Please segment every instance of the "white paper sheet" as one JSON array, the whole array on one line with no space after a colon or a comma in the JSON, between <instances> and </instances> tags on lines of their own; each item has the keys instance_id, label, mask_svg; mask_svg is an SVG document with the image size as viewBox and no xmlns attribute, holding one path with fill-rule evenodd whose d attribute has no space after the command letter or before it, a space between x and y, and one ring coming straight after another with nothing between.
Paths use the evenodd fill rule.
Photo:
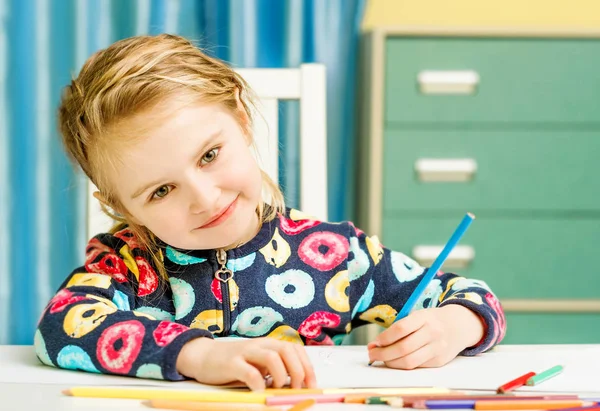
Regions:
<instances>
[{"instance_id":1,"label":"white paper sheet","mask_svg":"<svg viewBox=\"0 0 600 411\"><path fill-rule=\"evenodd\" d=\"M369 368L366 346L318 347L306 347L314 367L320 388L340 388L432 386L469 390L494 390L499 386L529 371L539 372L559 364L564 366L563 373L535 387L523 387L518 391L600 393L600 382L596 374L600 367L600 345L567 346L499 346L492 351L476 357L459 357L446 366L435 369L419 369L410 371L389 369L377 362ZM93 374L85 372L61 370L43 365L36 359L32 346L0 346L0 383L30 383L72 385L135 386L208 389L217 389L191 381L173 382Z\"/></svg>"}]
</instances>

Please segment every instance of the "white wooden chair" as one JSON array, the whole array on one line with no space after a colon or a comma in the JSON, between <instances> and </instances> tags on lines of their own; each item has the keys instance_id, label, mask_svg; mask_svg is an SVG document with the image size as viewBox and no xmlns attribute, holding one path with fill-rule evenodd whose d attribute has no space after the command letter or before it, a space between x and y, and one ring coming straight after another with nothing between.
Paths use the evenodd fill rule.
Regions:
<instances>
[{"instance_id":1,"label":"white wooden chair","mask_svg":"<svg viewBox=\"0 0 600 411\"><path fill-rule=\"evenodd\" d=\"M278 134L278 100L299 100L300 112L300 210L327 222L327 152L326 129L326 71L322 64L311 63L302 65L297 69L278 68L237 69L253 90L258 98L257 107L261 114L255 115L254 134L259 163L274 181L279 182L278 163L279 149ZM102 212L100 205L93 195L97 188L88 181L87 208L87 238L110 229L114 222Z\"/></svg>"}]
</instances>

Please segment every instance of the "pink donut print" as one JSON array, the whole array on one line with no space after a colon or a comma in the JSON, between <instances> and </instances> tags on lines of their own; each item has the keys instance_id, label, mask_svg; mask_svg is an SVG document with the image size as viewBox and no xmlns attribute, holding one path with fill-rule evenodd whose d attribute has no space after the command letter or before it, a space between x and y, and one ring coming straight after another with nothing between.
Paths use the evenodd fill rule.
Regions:
<instances>
[{"instance_id":1,"label":"pink donut print","mask_svg":"<svg viewBox=\"0 0 600 411\"><path fill-rule=\"evenodd\" d=\"M86 271L92 273L106 274L111 276L115 281L122 283L128 281L127 275L128 269L124 261L112 252L104 255L100 261L93 263L89 263L85 265Z\"/></svg>"},{"instance_id":2,"label":"pink donut print","mask_svg":"<svg viewBox=\"0 0 600 411\"><path fill-rule=\"evenodd\" d=\"M128 246L130 250L141 248L140 244L137 239L137 238L132 231L128 228L122 230L115 233L114 236L124 241Z\"/></svg>"},{"instance_id":3,"label":"pink donut print","mask_svg":"<svg viewBox=\"0 0 600 411\"><path fill-rule=\"evenodd\" d=\"M163 347L170 343L178 336L189 329L189 328L181 324L168 321L161 321L158 325L153 332L153 336L155 341L158 346Z\"/></svg>"},{"instance_id":4,"label":"pink donut print","mask_svg":"<svg viewBox=\"0 0 600 411\"><path fill-rule=\"evenodd\" d=\"M289 219L282 215L280 215L280 226L283 232L289 235L294 235L299 233L307 229L315 226L319 224L320 222L316 220L311 220L307 219L295 221L296 220Z\"/></svg>"},{"instance_id":5,"label":"pink donut print","mask_svg":"<svg viewBox=\"0 0 600 411\"><path fill-rule=\"evenodd\" d=\"M299 246L298 253L301 260L308 265L321 271L328 271L334 269L348 257L349 247L349 243L346 238L338 234L330 232L315 232L306 237Z\"/></svg>"},{"instance_id":6,"label":"pink donut print","mask_svg":"<svg viewBox=\"0 0 600 411\"><path fill-rule=\"evenodd\" d=\"M213 294L220 304L221 302L222 304L222 296L221 283L218 279L214 278L211 283L211 290Z\"/></svg>"},{"instance_id":7,"label":"pink donut print","mask_svg":"<svg viewBox=\"0 0 600 411\"><path fill-rule=\"evenodd\" d=\"M323 327L331 328L336 327L340 324L341 319L338 314L322 311L318 311L313 313L303 321L298 330L299 334L309 339L313 339L319 336L322 332Z\"/></svg>"},{"instance_id":8,"label":"pink donut print","mask_svg":"<svg viewBox=\"0 0 600 411\"><path fill-rule=\"evenodd\" d=\"M136 256L135 259L139 272L138 285L138 296L144 296L148 295L152 293L157 289L159 280L157 275L155 271L152 267L147 260L140 256Z\"/></svg>"},{"instance_id":9,"label":"pink donut print","mask_svg":"<svg viewBox=\"0 0 600 411\"><path fill-rule=\"evenodd\" d=\"M108 253L114 253L114 250L100 242L98 239L94 238L90 240L86 249L86 255L85 264L90 264L101 254L105 252Z\"/></svg>"},{"instance_id":10,"label":"pink donut print","mask_svg":"<svg viewBox=\"0 0 600 411\"><path fill-rule=\"evenodd\" d=\"M498 343L502 341L505 335L506 329L506 321L503 309L499 301L494 294L490 293L486 293L485 298L487 303L493 310L496 313L497 317L494 321L496 325L496 329L499 330L499 334L495 338L495 342Z\"/></svg>"},{"instance_id":11,"label":"pink donut print","mask_svg":"<svg viewBox=\"0 0 600 411\"><path fill-rule=\"evenodd\" d=\"M69 305L79 301L85 300L88 298L83 295L76 295L66 289L61 289L50 302L51 306L50 309L50 313L54 314L55 313L61 312Z\"/></svg>"},{"instance_id":12,"label":"pink donut print","mask_svg":"<svg viewBox=\"0 0 600 411\"><path fill-rule=\"evenodd\" d=\"M131 369L133 364L137 358L142 347L142 343L145 333L145 329L142 323L136 320L130 320L115 324L105 329L99 338L97 344L97 350L96 355L101 365L106 369L111 372L119 374L127 374ZM118 348L114 347L118 344Z\"/></svg>"}]
</instances>

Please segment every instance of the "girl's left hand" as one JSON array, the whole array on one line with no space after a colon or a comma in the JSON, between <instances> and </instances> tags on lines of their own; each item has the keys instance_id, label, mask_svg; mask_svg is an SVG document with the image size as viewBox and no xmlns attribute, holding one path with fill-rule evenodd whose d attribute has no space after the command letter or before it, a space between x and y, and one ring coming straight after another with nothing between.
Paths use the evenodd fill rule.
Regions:
<instances>
[{"instance_id":1,"label":"girl's left hand","mask_svg":"<svg viewBox=\"0 0 600 411\"><path fill-rule=\"evenodd\" d=\"M379 335L376 339L368 344L370 362L383 361L389 368L404 369L413 369L421 367L439 367L448 363L467 347L474 346L482 339L484 330L483 324L479 316L469 309L458 304L451 304L443 307L419 310L410 314L405 318L393 324Z\"/></svg>"}]
</instances>

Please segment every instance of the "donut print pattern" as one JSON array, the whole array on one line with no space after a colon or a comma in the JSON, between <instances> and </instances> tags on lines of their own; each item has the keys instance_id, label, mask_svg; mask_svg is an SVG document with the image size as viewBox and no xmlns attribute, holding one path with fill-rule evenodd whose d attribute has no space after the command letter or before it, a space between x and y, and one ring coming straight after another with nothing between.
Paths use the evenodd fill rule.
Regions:
<instances>
[{"instance_id":1,"label":"donut print pattern","mask_svg":"<svg viewBox=\"0 0 600 411\"><path fill-rule=\"evenodd\" d=\"M314 345L343 344L351 330L365 323L389 327L421 279L426 269L405 254L385 248L376 237L370 237L350 223L330 223L319 221L293 209L262 226L255 238L240 247L226 251L226 267L234 274L224 282L215 279L215 272L222 267L215 250L181 251L160 242L156 255L165 264L166 276L160 276L154 258L140 243L133 232L127 229L112 234L100 234L87 245L84 264L73 271L44 309L34 336L35 351L42 364L64 368L158 379L182 380L175 367L178 352L187 341L197 337L272 338L297 344ZM485 282L438 272L415 304L414 311L449 304L460 304L476 312L485 324L486 334L479 344L464 351L464 355L475 355L491 348L503 339L506 329L506 320L500 303Z\"/></svg>"}]
</instances>

